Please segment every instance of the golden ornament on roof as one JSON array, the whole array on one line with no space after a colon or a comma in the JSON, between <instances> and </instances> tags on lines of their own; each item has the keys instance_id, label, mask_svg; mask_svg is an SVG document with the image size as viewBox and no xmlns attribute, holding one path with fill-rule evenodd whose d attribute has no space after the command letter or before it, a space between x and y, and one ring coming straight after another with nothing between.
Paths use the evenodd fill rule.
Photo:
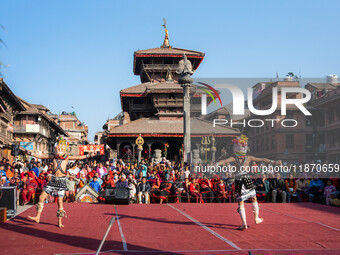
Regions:
<instances>
[{"instance_id":1,"label":"golden ornament on roof","mask_svg":"<svg viewBox=\"0 0 340 255\"><path fill-rule=\"evenodd\" d=\"M144 144L144 140L141 136L141 133L138 138L136 140L136 145L141 146Z\"/></svg>"}]
</instances>

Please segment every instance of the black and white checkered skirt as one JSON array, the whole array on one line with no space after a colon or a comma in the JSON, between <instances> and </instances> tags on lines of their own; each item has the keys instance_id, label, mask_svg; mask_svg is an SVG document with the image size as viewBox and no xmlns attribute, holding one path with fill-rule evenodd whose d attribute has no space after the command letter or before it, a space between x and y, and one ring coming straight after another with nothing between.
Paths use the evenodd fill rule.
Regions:
<instances>
[{"instance_id":1,"label":"black and white checkered skirt","mask_svg":"<svg viewBox=\"0 0 340 255\"><path fill-rule=\"evenodd\" d=\"M237 173L235 177L235 193L237 202L244 201L248 200L249 198L256 197L256 194L255 187L250 177L247 173Z\"/></svg>"},{"instance_id":2,"label":"black and white checkered skirt","mask_svg":"<svg viewBox=\"0 0 340 255\"><path fill-rule=\"evenodd\" d=\"M65 193L65 192L67 189L66 183L67 177L65 176L61 177L57 177L53 175L52 176L52 177L45 187L44 190L47 194L58 197L64 197Z\"/></svg>"},{"instance_id":3,"label":"black and white checkered skirt","mask_svg":"<svg viewBox=\"0 0 340 255\"><path fill-rule=\"evenodd\" d=\"M236 193L235 195L236 197L236 201L238 202L245 201L251 198L256 197L256 193L255 189L245 189L244 186L243 186L240 193Z\"/></svg>"}]
</instances>

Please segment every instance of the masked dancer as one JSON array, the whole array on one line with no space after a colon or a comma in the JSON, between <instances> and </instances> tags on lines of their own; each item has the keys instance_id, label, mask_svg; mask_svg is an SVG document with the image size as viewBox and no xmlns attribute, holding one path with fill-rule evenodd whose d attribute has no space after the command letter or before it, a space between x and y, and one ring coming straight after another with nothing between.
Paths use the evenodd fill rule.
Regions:
<instances>
[{"instance_id":1,"label":"masked dancer","mask_svg":"<svg viewBox=\"0 0 340 255\"><path fill-rule=\"evenodd\" d=\"M90 154L82 156L68 156L67 153L69 143L66 138L62 137L57 137L55 145L55 155L39 155L26 151L27 154L39 159L48 159L53 160L53 173L51 179L44 188L39 198L39 201L36 207L37 211L36 217L28 216L29 219L38 223L40 222L40 218L43 210L44 204L45 199L50 195L58 197L57 201L58 207L57 213L58 223L58 227L65 227L62 223L62 218L66 216L66 213L63 207L63 199L65 194L65 190L67 190L66 182L67 176L67 166L69 160L82 160L94 156L94 154Z\"/></svg>"},{"instance_id":2,"label":"masked dancer","mask_svg":"<svg viewBox=\"0 0 340 255\"><path fill-rule=\"evenodd\" d=\"M276 165L282 165L281 160L275 161L264 158L257 158L253 156L247 155L248 149L248 139L246 135L242 135L232 140L233 150L234 154L230 157L225 160L220 161L218 165L230 164L232 161L236 168L235 183L235 191L236 199L238 203L238 210L237 210L240 215L242 222L242 226L239 227L240 230L244 230L248 228L245 209L244 202L248 200L251 200L255 220L255 224L260 224L264 219L259 217L259 206L256 198L256 194L255 187L249 175L251 168L251 162L263 162L267 164Z\"/></svg>"}]
</instances>

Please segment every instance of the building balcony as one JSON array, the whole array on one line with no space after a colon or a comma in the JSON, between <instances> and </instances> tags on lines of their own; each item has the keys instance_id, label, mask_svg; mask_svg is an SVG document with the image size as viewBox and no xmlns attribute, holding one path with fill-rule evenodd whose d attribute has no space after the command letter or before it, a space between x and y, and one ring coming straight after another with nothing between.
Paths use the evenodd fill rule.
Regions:
<instances>
[{"instance_id":1,"label":"building balcony","mask_svg":"<svg viewBox=\"0 0 340 255\"><path fill-rule=\"evenodd\" d=\"M326 145L324 144L320 144L316 145L316 149L312 144L307 144L305 147L305 151L308 152L325 152L326 148Z\"/></svg>"},{"instance_id":2,"label":"building balcony","mask_svg":"<svg viewBox=\"0 0 340 255\"><path fill-rule=\"evenodd\" d=\"M154 111L154 107L150 104L130 104L131 111L132 110L138 110L136 111L141 110L150 111Z\"/></svg>"},{"instance_id":3,"label":"building balcony","mask_svg":"<svg viewBox=\"0 0 340 255\"><path fill-rule=\"evenodd\" d=\"M49 137L49 133L46 129L42 127L38 124L25 124L27 125L19 126L14 126L13 129L13 133L16 134L39 134L45 136L45 137Z\"/></svg>"},{"instance_id":4,"label":"building balcony","mask_svg":"<svg viewBox=\"0 0 340 255\"><path fill-rule=\"evenodd\" d=\"M183 107L183 98L170 99L164 98L157 98L153 100L156 107Z\"/></svg>"},{"instance_id":5,"label":"building balcony","mask_svg":"<svg viewBox=\"0 0 340 255\"><path fill-rule=\"evenodd\" d=\"M178 64L143 64L143 69L146 71L168 71L166 70L174 71L178 70Z\"/></svg>"},{"instance_id":6,"label":"building balcony","mask_svg":"<svg viewBox=\"0 0 340 255\"><path fill-rule=\"evenodd\" d=\"M12 116L7 112L3 112L5 113L0 113L0 118L2 118L6 120L7 120L7 122L13 121L11 120L13 119Z\"/></svg>"}]
</instances>

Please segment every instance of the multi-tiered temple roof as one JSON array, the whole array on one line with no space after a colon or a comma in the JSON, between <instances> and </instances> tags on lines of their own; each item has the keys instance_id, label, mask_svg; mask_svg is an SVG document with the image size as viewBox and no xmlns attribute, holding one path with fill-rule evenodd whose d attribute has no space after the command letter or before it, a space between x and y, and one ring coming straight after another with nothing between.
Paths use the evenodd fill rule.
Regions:
<instances>
[{"instance_id":1,"label":"multi-tiered temple roof","mask_svg":"<svg viewBox=\"0 0 340 255\"><path fill-rule=\"evenodd\" d=\"M134 60L133 71L135 75L139 75L142 83L125 89L120 90L120 98L125 124L111 128L108 133L109 143L112 148L117 148L118 154L120 149L128 144L134 148L135 139L140 133L142 137L147 138L148 150L156 149L150 145L157 143L170 143L169 149L173 150L174 155L178 155L178 151L181 146L183 137L183 89L178 81L181 75L177 73L179 62L185 54L188 60L191 62L193 70L196 71L204 58L205 54L201 52L178 48L174 48L169 45L169 40L167 30L163 45L159 48L153 48L134 52ZM191 126L192 136L199 136L206 135L211 133L211 124L206 120L200 119L202 94L206 94L206 92L193 84L190 89L191 101L191 117L193 118ZM214 130L214 135L225 137L234 136L239 133L238 130L220 126ZM209 96L207 100L208 105L212 100ZM158 148L162 149L162 145Z\"/></svg>"}]
</instances>

